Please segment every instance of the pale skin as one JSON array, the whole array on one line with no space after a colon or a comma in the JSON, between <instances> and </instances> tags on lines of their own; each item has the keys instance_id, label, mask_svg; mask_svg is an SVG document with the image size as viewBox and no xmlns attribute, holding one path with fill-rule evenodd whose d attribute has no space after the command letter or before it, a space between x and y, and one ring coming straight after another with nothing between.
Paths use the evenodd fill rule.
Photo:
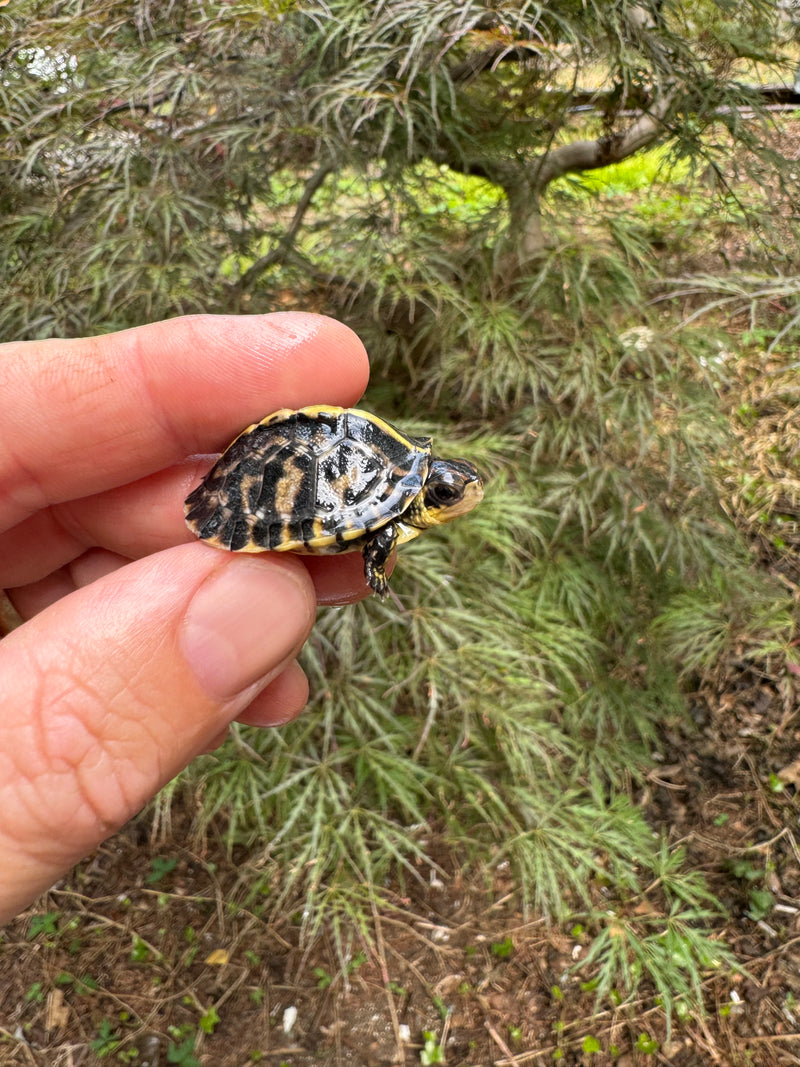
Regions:
<instances>
[{"instance_id":1,"label":"pale skin","mask_svg":"<svg viewBox=\"0 0 800 1067\"><path fill-rule=\"evenodd\" d=\"M347 327L321 316L287 313L265 316L194 316L91 339L0 344L0 584L25 622L0 642L0 924L6 922L139 810L153 794L201 752L217 746L233 719L259 726L279 726L298 715L308 699L307 681L295 659L310 631L318 603L346 603L368 595L360 553L329 558L225 553L194 540L183 522L183 499L212 464L209 454L224 448L241 429L277 408L315 404L354 405L367 384L368 362L362 344Z\"/></svg>"}]
</instances>

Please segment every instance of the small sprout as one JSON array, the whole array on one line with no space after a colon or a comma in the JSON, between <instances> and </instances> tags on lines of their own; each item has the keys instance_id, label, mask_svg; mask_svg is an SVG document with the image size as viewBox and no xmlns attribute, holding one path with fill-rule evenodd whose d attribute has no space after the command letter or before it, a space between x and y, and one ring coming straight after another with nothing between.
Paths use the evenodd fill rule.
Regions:
<instances>
[{"instance_id":1,"label":"small sprout","mask_svg":"<svg viewBox=\"0 0 800 1067\"><path fill-rule=\"evenodd\" d=\"M593 1054L601 1051L601 1045L599 1040L592 1035L587 1035L582 1042L583 1051L587 1054Z\"/></svg>"},{"instance_id":2,"label":"small sprout","mask_svg":"<svg viewBox=\"0 0 800 1067\"><path fill-rule=\"evenodd\" d=\"M333 981L332 976L323 968L318 966L313 969L313 973L317 979L317 988L320 990L324 990L330 987Z\"/></svg>"},{"instance_id":3,"label":"small sprout","mask_svg":"<svg viewBox=\"0 0 800 1067\"><path fill-rule=\"evenodd\" d=\"M442 998L433 994L432 999L433 1003L442 1019L446 1021L450 1013L450 1010Z\"/></svg>"},{"instance_id":4,"label":"small sprout","mask_svg":"<svg viewBox=\"0 0 800 1067\"><path fill-rule=\"evenodd\" d=\"M135 935L130 955L132 962L142 963L147 961L151 955L149 946L139 937Z\"/></svg>"},{"instance_id":5,"label":"small sprout","mask_svg":"<svg viewBox=\"0 0 800 1067\"><path fill-rule=\"evenodd\" d=\"M175 1064L179 1067L201 1067L200 1063L194 1055L195 1036L192 1032L179 1044L170 1041L167 1051L167 1062L170 1064ZM178 1029L171 1026L170 1030Z\"/></svg>"},{"instance_id":6,"label":"small sprout","mask_svg":"<svg viewBox=\"0 0 800 1067\"><path fill-rule=\"evenodd\" d=\"M41 933L51 936L56 936L58 933L58 921L60 914L59 912L49 912L42 915L34 915L30 920L27 933L27 939L32 940Z\"/></svg>"},{"instance_id":7,"label":"small sprout","mask_svg":"<svg viewBox=\"0 0 800 1067\"><path fill-rule=\"evenodd\" d=\"M121 1043L121 1038L118 1032L113 1029L109 1020L104 1018L101 1021L97 1031L97 1037L89 1042L89 1048L97 1054L98 1058L102 1058L115 1052Z\"/></svg>"},{"instance_id":8,"label":"small sprout","mask_svg":"<svg viewBox=\"0 0 800 1067\"><path fill-rule=\"evenodd\" d=\"M764 919L772 910L774 906L774 899L772 894L768 890L754 889L749 893L749 907L747 913L748 917L757 922Z\"/></svg>"},{"instance_id":9,"label":"small sprout","mask_svg":"<svg viewBox=\"0 0 800 1067\"><path fill-rule=\"evenodd\" d=\"M353 973L367 962L367 957L366 953L362 951L357 954L347 965L347 972L349 975Z\"/></svg>"},{"instance_id":10,"label":"small sprout","mask_svg":"<svg viewBox=\"0 0 800 1067\"><path fill-rule=\"evenodd\" d=\"M212 1034L220 1021L220 1018L213 1004L200 1018L199 1023L200 1029L207 1034Z\"/></svg>"},{"instance_id":11,"label":"small sprout","mask_svg":"<svg viewBox=\"0 0 800 1067\"><path fill-rule=\"evenodd\" d=\"M692 1013L688 1004L683 999L677 999L674 1006L676 1016L683 1022L687 1021L691 1017Z\"/></svg>"},{"instance_id":12,"label":"small sprout","mask_svg":"<svg viewBox=\"0 0 800 1067\"><path fill-rule=\"evenodd\" d=\"M157 883L176 868L178 862L176 858L166 858L157 856L152 859L149 872L145 880L146 884L152 885Z\"/></svg>"},{"instance_id":13,"label":"small sprout","mask_svg":"<svg viewBox=\"0 0 800 1067\"><path fill-rule=\"evenodd\" d=\"M430 1067L430 1065L443 1064L445 1061L444 1051L439 1044L435 1034L430 1031L423 1031L424 1046L420 1054L420 1062L423 1067Z\"/></svg>"},{"instance_id":14,"label":"small sprout","mask_svg":"<svg viewBox=\"0 0 800 1067\"><path fill-rule=\"evenodd\" d=\"M511 937L506 937L503 941L494 943L491 946L491 951L494 956L499 959L507 959L512 954L514 946Z\"/></svg>"},{"instance_id":15,"label":"small sprout","mask_svg":"<svg viewBox=\"0 0 800 1067\"><path fill-rule=\"evenodd\" d=\"M79 978L75 978L74 985L75 992L79 995L88 995L98 991L100 987L96 979L88 975Z\"/></svg>"},{"instance_id":16,"label":"small sprout","mask_svg":"<svg viewBox=\"0 0 800 1067\"><path fill-rule=\"evenodd\" d=\"M657 1041L652 1038L645 1032L641 1032L638 1038L635 1046L637 1050L645 1054L653 1054L657 1051L659 1046Z\"/></svg>"}]
</instances>

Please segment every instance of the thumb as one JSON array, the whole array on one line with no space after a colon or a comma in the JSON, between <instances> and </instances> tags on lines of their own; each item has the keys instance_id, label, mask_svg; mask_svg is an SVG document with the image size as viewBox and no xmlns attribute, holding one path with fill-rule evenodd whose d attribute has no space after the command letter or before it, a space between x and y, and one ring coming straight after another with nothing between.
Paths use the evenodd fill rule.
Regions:
<instances>
[{"instance_id":1,"label":"thumb","mask_svg":"<svg viewBox=\"0 0 800 1067\"><path fill-rule=\"evenodd\" d=\"M303 565L293 559L225 554L191 543L153 555L121 568L57 602L0 641L0 923L9 918L142 807L145 802L215 738L295 656L313 625L316 605L313 586Z\"/></svg>"}]
</instances>

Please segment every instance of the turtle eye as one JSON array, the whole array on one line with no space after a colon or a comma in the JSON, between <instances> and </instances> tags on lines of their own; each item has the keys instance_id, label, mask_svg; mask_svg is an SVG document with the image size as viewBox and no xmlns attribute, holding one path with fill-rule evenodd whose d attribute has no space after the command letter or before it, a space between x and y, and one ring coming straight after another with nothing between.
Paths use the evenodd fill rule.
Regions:
<instances>
[{"instance_id":1,"label":"turtle eye","mask_svg":"<svg viewBox=\"0 0 800 1067\"><path fill-rule=\"evenodd\" d=\"M428 486L425 496L425 502L427 507L446 507L451 506L460 500L462 496L462 490L456 486L441 482Z\"/></svg>"}]
</instances>

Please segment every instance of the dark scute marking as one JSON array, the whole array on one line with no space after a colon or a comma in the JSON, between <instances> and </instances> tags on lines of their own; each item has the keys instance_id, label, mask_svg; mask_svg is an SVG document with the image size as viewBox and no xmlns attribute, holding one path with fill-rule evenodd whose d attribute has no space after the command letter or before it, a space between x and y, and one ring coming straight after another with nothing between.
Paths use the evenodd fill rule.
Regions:
<instances>
[{"instance_id":1,"label":"dark scute marking","mask_svg":"<svg viewBox=\"0 0 800 1067\"><path fill-rule=\"evenodd\" d=\"M197 536L203 539L220 538L220 532L224 524L225 518L218 510L203 520L196 523ZM190 514L189 518L193 518Z\"/></svg>"},{"instance_id":2,"label":"dark scute marking","mask_svg":"<svg viewBox=\"0 0 800 1067\"><path fill-rule=\"evenodd\" d=\"M286 437L298 443L302 442L310 446L313 451L318 452L327 444L343 436L345 422L344 417L333 414L320 414L313 417L300 412L289 417L284 423L277 424L277 427L285 427Z\"/></svg>"},{"instance_id":3,"label":"dark scute marking","mask_svg":"<svg viewBox=\"0 0 800 1067\"><path fill-rule=\"evenodd\" d=\"M261 547L265 550L273 548L279 543L280 536L282 528L282 524L271 521L266 521L258 519L252 525L250 531L250 535L252 543Z\"/></svg>"},{"instance_id":4,"label":"dark scute marking","mask_svg":"<svg viewBox=\"0 0 800 1067\"><path fill-rule=\"evenodd\" d=\"M313 507L314 488L316 479L316 458L310 451L298 451L292 443L283 447L264 465L259 495L249 503L251 511L262 521L286 521L295 514L309 512Z\"/></svg>"},{"instance_id":5,"label":"dark scute marking","mask_svg":"<svg viewBox=\"0 0 800 1067\"><path fill-rule=\"evenodd\" d=\"M227 535L225 541L229 546L232 551L238 551L251 543L250 527L246 519L231 517L228 524Z\"/></svg>"}]
</instances>

